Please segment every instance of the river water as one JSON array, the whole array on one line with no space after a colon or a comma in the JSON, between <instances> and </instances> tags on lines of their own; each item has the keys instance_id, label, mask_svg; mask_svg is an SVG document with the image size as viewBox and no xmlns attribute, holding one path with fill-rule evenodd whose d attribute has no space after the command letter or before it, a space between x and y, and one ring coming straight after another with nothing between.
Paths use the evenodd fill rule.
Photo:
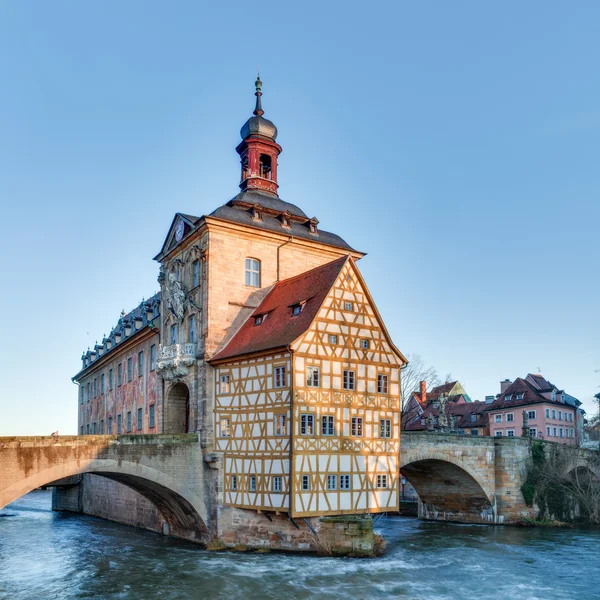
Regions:
<instances>
[{"instance_id":1,"label":"river water","mask_svg":"<svg viewBox=\"0 0 600 600\"><path fill-rule=\"evenodd\" d=\"M428 523L409 518L383 518L376 527L389 542L386 554L378 559L325 558L305 555L207 552L194 545L85 516L51 512L49 492L37 491L0 510L0 600L68 600L86 598L120 600L254 599L404 598L424 600L487 599L600 600L600 531L579 529L532 529Z\"/></svg>"}]
</instances>

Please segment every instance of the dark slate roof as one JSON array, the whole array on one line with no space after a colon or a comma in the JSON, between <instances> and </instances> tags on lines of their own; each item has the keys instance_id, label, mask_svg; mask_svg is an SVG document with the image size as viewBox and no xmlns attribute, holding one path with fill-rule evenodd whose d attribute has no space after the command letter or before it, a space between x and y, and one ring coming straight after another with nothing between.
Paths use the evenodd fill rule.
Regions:
<instances>
[{"instance_id":1,"label":"dark slate roof","mask_svg":"<svg viewBox=\"0 0 600 600\"><path fill-rule=\"evenodd\" d=\"M486 408L485 402L477 401L462 404L448 403L448 415L452 414L458 417L456 427L462 429L485 427L488 425L489 418L487 413L485 412ZM411 422L406 425L405 430L412 431L418 431L427 429L426 420L429 414L433 414L433 416L438 417L440 411L430 406L426 409ZM421 424L421 419L425 419L425 424ZM476 415L473 421L470 415Z\"/></svg>"},{"instance_id":2,"label":"dark slate roof","mask_svg":"<svg viewBox=\"0 0 600 600\"><path fill-rule=\"evenodd\" d=\"M216 361L273 349L285 347L293 342L305 332L311 324L328 293L349 257L345 256L294 277L276 283L261 303L222 350L210 360ZM299 316L292 316L292 306L305 303ZM261 325L255 325L255 318L259 315L267 315Z\"/></svg>"},{"instance_id":3,"label":"dark slate roof","mask_svg":"<svg viewBox=\"0 0 600 600\"><path fill-rule=\"evenodd\" d=\"M309 226L309 219L303 211L298 207L282 200L276 195L253 190L247 190L239 194L227 203L221 206L211 213L210 216L239 224L273 232L286 234L295 237L318 242L352 251L356 251L338 235L319 229L317 234L310 233ZM261 220L253 219L252 210L248 205L254 206L260 204L265 210ZM290 227L283 227L280 215L287 211L292 215Z\"/></svg>"},{"instance_id":4,"label":"dark slate roof","mask_svg":"<svg viewBox=\"0 0 600 600\"><path fill-rule=\"evenodd\" d=\"M99 355L103 357L113 352L122 345L125 341L129 340L153 322L160 314L161 292L158 292L147 300L143 300L137 307L125 315L120 317L116 327L103 339L101 344L96 344L93 351L89 349L83 354L82 359L88 359L88 364L81 369L73 378L74 381L86 370L94 364L98 358L97 350L104 347L107 341L111 340L111 348ZM149 308L154 308L156 316L149 321L147 315ZM125 336L125 328L128 323L132 323L131 332L129 336ZM134 320L141 320L141 327L138 329L135 328ZM116 342L115 334L121 334L121 338L120 342Z\"/></svg>"}]
</instances>

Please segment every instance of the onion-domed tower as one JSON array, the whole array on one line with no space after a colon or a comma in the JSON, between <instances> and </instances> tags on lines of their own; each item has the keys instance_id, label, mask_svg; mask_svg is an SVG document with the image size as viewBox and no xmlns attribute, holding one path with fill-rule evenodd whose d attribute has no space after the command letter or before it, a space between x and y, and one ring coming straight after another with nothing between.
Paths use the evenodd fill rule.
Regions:
<instances>
[{"instance_id":1,"label":"onion-domed tower","mask_svg":"<svg viewBox=\"0 0 600 600\"><path fill-rule=\"evenodd\" d=\"M278 184L277 179L277 159L283 148L276 143L277 129L273 123L263 117L264 112L261 105L262 87L262 82L259 75L255 81L256 93L256 104L253 117L249 118L241 129L240 134L243 140L236 149L241 158L241 181L240 186L241 190L257 189L277 195Z\"/></svg>"}]
</instances>

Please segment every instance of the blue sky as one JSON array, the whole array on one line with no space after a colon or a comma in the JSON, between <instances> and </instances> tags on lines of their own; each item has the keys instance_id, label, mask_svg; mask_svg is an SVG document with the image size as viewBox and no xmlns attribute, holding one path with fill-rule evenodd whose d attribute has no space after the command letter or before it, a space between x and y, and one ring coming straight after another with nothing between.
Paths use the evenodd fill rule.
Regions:
<instances>
[{"instance_id":1,"label":"blue sky","mask_svg":"<svg viewBox=\"0 0 600 600\"><path fill-rule=\"evenodd\" d=\"M266 116L276 122L283 150L279 167L280 195L368 254L359 264L398 348L419 354L443 374L451 372L475 399L499 392L499 380L538 371L582 401L589 411L600 380L600 258L600 170L597 165L600 147L600 5L596 2L384 2L222 3L133 1L0 3L0 198L2 202L0 249L3 255L0 435L76 433L77 396L70 378L80 367L80 353L110 330L122 309L128 310L157 290L155 256L176 211L203 215L235 195L239 179L238 130L251 113L256 65L260 63Z\"/></svg>"}]
</instances>

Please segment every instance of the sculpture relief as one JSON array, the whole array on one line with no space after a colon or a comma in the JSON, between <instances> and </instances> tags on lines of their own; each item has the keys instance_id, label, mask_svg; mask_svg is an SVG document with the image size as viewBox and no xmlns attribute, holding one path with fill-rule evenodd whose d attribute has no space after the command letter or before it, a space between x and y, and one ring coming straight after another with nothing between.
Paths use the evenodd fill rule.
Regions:
<instances>
[{"instance_id":1,"label":"sculpture relief","mask_svg":"<svg viewBox=\"0 0 600 600\"><path fill-rule=\"evenodd\" d=\"M182 287L175 274L171 272L168 276L168 306L179 322L183 322L185 307L185 301L186 295Z\"/></svg>"}]
</instances>

